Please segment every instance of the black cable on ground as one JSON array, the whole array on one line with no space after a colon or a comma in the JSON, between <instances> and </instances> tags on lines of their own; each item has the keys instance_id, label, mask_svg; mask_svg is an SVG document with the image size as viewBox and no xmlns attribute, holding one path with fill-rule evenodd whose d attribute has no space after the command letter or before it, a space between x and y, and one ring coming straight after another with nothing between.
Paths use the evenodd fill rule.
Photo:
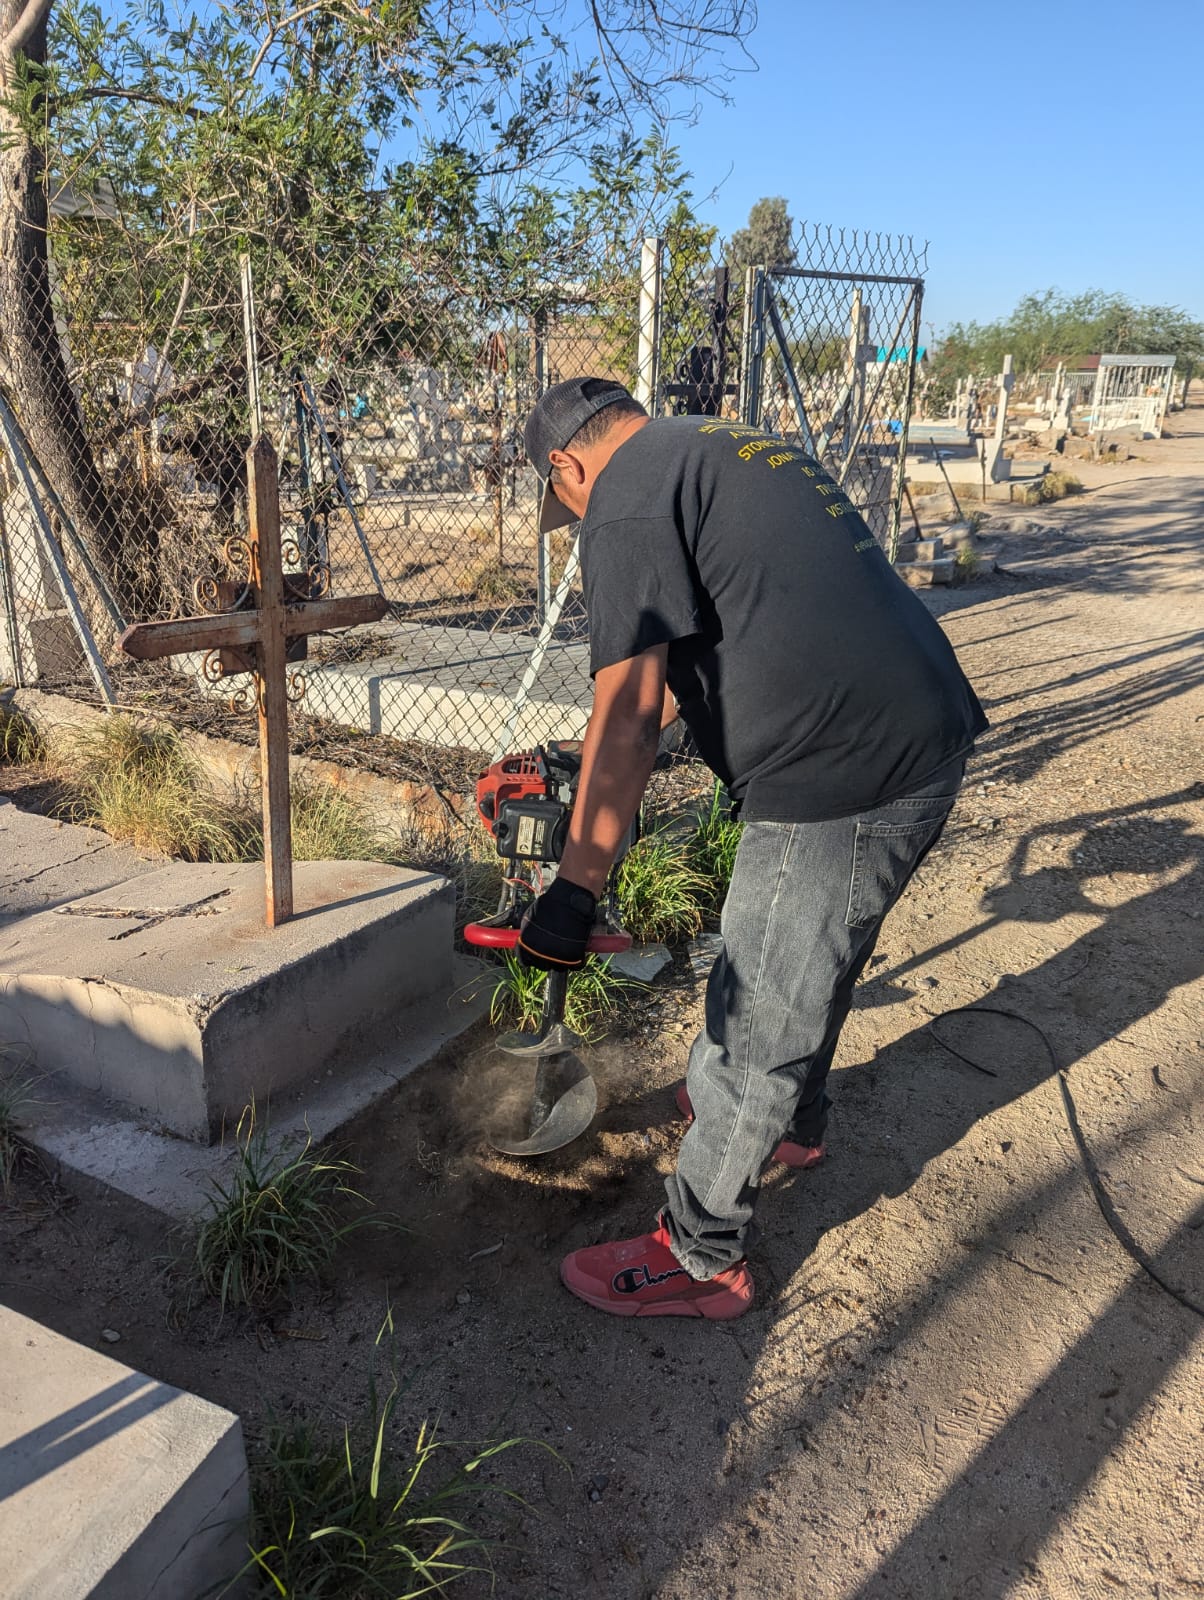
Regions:
<instances>
[{"instance_id":1,"label":"black cable on ground","mask_svg":"<svg viewBox=\"0 0 1204 1600\"><path fill-rule=\"evenodd\" d=\"M1042 1028L1028 1017L1007 1008L982 1005L954 1007L933 1017L928 1024L928 1031L939 1045L961 1062L988 1076L999 1077L997 1072L961 1052L941 1037L936 1025L945 1018L957 1015L993 1015L1017 1022L1035 1033L1041 1042L1058 1082L1068 1126L1080 1157L1084 1171L1103 1219L1124 1250L1161 1289L1182 1306L1204 1318L1204 1306L1165 1280L1149 1255L1133 1237L1119 1214L1103 1183L1099 1170L1082 1131L1067 1074L1059 1065L1052 1043Z\"/></svg>"}]
</instances>

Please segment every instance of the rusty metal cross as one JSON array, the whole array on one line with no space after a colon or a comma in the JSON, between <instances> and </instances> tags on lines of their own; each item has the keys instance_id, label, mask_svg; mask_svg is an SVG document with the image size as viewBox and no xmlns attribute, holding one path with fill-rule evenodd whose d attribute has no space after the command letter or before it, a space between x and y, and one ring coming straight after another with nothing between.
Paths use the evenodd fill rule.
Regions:
<instances>
[{"instance_id":1,"label":"rusty metal cross","mask_svg":"<svg viewBox=\"0 0 1204 1600\"><path fill-rule=\"evenodd\" d=\"M243 547L250 566L246 586L203 581L196 590L238 609L162 622L134 624L119 639L123 652L142 660L206 651L206 676L216 680L246 670L254 673L258 715L266 884L266 922L272 928L287 920L293 913L291 828L290 820L287 657L290 642L316 632L380 620L389 607L381 594L310 599L312 574L304 574L301 593L293 576L284 574L280 519L277 456L269 438L261 434L248 453L249 538L229 542L228 547ZM323 569L322 589L329 582L329 569Z\"/></svg>"}]
</instances>

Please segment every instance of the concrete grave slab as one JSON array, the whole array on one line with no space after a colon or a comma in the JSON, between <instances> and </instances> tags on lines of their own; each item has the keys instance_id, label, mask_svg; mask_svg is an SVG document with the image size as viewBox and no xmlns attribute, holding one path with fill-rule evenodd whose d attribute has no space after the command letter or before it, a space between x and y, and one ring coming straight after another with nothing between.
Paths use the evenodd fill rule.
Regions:
<instances>
[{"instance_id":1,"label":"concrete grave slab","mask_svg":"<svg viewBox=\"0 0 1204 1600\"><path fill-rule=\"evenodd\" d=\"M241 1424L235 1415L78 1344L7 1308L0 1307L0 1549L3 1553L2 1593L9 1600L199 1600L238 1573L246 1558L249 1491Z\"/></svg>"},{"instance_id":2,"label":"concrete grave slab","mask_svg":"<svg viewBox=\"0 0 1204 1600\"><path fill-rule=\"evenodd\" d=\"M306 683L305 707L310 714L370 733L489 751L509 724L515 698L536 641L532 634L404 623L375 629L382 654L358 662L310 662L299 668ZM586 642L558 639L549 646L539 677L509 741L514 748L583 736L592 697ZM196 675L199 686L211 694L228 693L228 686L206 684L201 677L201 656L179 657Z\"/></svg>"},{"instance_id":3,"label":"concrete grave slab","mask_svg":"<svg viewBox=\"0 0 1204 1600\"><path fill-rule=\"evenodd\" d=\"M26 812L0 796L0 928L38 911L48 910L88 894L107 890L156 870L163 862L146 860L129 847L114 843L105 833Z\"/></svg>"},{"instance_id":4,"label":"concrete grave slab","mask_svg":"<svg viewBox=\"0 0 1204 1600\"><path fill-rule=\"evenodd\" d=\"M39 1068L119 1103L190 1139L211 1140L254 1098L262 1102L316 1078L340 1049L372 1037L405 1007L448 991L452 984L454 887L439 875L371 862L301 862L295 868L296 917L273 932L263 926L263 866L175 863L11 922L0 930L0 1033L30 1043Z\"/></svg>"},{"instance_id":5,"label":"concrete grave slab","mask_svg":"<svg viewBox=\"0 0 1204 1600\"><path fill-rule=\"evenodd\" d=\"M115 1190L176 1221L193 1221L212 1197L214 1183L228 1184L237 1160L233 1123L224 1142L206 1145L175 1137L57 1074L39 1078L35 1103L21 1111L23 1134L65 1186L85 1194ZM410 1073L435 1060L441 1049L469 1029L489 1008L488 969L474 959L456 957L450 995L438 994L397 1014L372 1050L349 1046L316 1077L287 1098L261 1103L276 1147L294 1149L307 1140L323 1141L387 1098Z\"/></svg>"}]
</instances>

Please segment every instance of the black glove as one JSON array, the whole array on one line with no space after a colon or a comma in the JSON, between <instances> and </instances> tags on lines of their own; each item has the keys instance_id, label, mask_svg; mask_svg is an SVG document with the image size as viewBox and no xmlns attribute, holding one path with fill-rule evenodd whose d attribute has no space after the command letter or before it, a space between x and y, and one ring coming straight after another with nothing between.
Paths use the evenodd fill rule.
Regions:
<instances>
[{"instance_id":1,"label":"black glove","mask_svg":"<svg viewBox=\"0 0 1204 1600\"><path fill-rule=\"evenodd\" d=\"M593 928L597 905L596 897L589 891L558 876L549 888L528 908L521 922L518 947L519 958L524 966L549 971L581 968L585 964L587 943Z\"/></svg>"}]
</instances>

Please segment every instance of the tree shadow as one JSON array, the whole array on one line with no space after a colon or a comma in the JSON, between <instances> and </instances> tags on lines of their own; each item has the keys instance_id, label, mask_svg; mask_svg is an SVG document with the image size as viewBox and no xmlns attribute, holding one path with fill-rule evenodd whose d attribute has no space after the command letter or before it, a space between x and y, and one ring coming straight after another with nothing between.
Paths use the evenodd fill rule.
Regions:
<instances>
[{"instance_id":1,"label":"tree shadow","mask_svg":"<svg viewBox=\"0 0 1204 1600\"><path fill-rule=\"evenodd\" d=\"M844 1417L847 1389L821 1364L842 1341L862 1392L889 1380L894 1348L924 1342L942 1307L955 1303L981 1268L984 1249L1046 1277L1007 1248L1086 1181L1073 1162L986 1218L966 1194L966 1256L929 1280L911 1303L892 1306L885 1318L858 1310L854 1289L870 1264L839 1260L820 1275L846 1282L851 1328L807 1349L833 1312L807 1268L824 1239L880 1204L906 1194L927 1165L953 1149L978 1121L1036 1091L1052 1077L1051 1062L1024 1037L997 1032L989 1042L976 1035L967 1054L993 1047L995 1076L978 1075L939 1049L925 1022L840 1076L832 1167L777 1183L763 1196L760 1215L768 1233L757 1277L792 1288L768 1296L731 1330L751 1372L784 1341L799 1341L802 1392L791 1379L746 1395L741 1411L749 1444L736 1472L714 1497L713 1526L740 1527L770 1478L799 1456L825 1426L835 1427L851 1453L859 1449L858 1422ZM940 1498L852 1593L860 1600L931 1596L1001 1600L1083 1494L1140 1411L1199 1334L1199 1320L1134 1271L1112 1303L1074 1343L1021 1409L987 1419L989 1437ZM1052 920L1085 909L1100 918L1096 925L1025 974L1002 974L980 1003L1017 1012L1044 1028L1073 1084L1074 1066L1154 1012L1177 990L1204 977L1204 945L1194 922L1204 889L1204 840L1177 817L1163 825L1164 865L1179 876L1116 906L1099 905L1086 895L1075 874L1024 871L1031 838L1016 846L1013 874L996 899L996 920ZM1199 1212L1184 1222L1155 1258L1172 1282L1197 1274ZM1108 1421L1067 1430L1065 1416L1079 1415L1087 1392L1115 1394ZM723 1480L725 1452L699 1436L690 1474ZM1089 831L1114 813L1105 810L1053 825L1060 832ZM1095 1246L1116 1266L1126 1259L1100 1219ZM1200 1091L1194 1084L1186 1094L1159 1101L1161 1119L1182 1113ZM1117 1156L1133 1125L1113 1141L1096 1135L1096 1160ZM673 1568L660 1562L639 1593L652 1596ZM806 1220L782 1216L795 1190L806 1199ZM738 1587L714 1591L740 1596L756 1592L755 1563ZM653 1514L668 1538L678 1511L671 1504ZM943 1388L957 1394L956 1353L950 1350ZM1199 794L1188 788L1150 803L1167 807ZM1154 1331L1142 1342L1133 1337L1133 1315ZM795 1556L805 1561L806 1528L799 1530ZM1169 936L1150 949L1152 928L1166 929ZM883 1523L878 1546L899 1529ZM1180 925L1198 936L1176 937ZM1186 1285L1199 1298L1204 1284Z\"/></svg>"}]
</instances>

